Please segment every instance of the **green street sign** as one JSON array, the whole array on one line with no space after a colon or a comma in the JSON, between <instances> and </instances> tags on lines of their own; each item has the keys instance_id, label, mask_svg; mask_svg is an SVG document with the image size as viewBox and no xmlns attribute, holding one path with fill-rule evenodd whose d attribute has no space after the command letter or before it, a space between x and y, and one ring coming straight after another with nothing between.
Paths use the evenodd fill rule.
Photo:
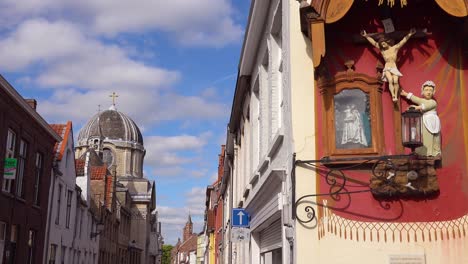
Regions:
<instances>
[{"instance_id":1,"label":"green street sign","mask_svg":"<svg viewBox=\"0 0 468 264\"><path fill-rule=\"evenodd\" d=\"M17 159L15 158L5 158L4 167L4 179L15 179L16 175L17 163Z\"/></svg>"}]
</instances>

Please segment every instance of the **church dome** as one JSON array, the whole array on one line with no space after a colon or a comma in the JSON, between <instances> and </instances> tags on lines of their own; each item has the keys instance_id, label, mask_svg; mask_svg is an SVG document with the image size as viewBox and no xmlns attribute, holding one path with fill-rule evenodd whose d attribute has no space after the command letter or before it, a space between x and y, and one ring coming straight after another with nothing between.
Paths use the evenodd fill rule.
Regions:
<instances>
[{"instance_id":1,"label":"church dome","mask_svg":"<svg viewBox=\"0 0 468 264\"><path fill-rule=\"evenodd\" d=\"M143 145L143 138L139 128L131 118L121 112L116 110L114 105L107 110L100 112L92 117L84 127L80 131L78 137L78 146L87 145L90 139L95 138L99 138L105 140L113 140L122 141L130 143L137 143Z\"/></svg>"}]
</instances>

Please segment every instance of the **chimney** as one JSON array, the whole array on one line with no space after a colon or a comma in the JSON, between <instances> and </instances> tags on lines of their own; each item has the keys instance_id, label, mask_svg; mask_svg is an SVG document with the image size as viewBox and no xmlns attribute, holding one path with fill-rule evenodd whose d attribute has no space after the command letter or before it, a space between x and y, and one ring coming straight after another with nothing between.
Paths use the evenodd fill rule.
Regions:
<instances>
[{"instance_id":1,"label":"chimney","mask_svg":"<svg viewBox=\"0 0 468 264\"><path fill-rule=\"evenodd\" d=\"M35 111L37 106L37 101L34 99L25 99L26 103L27 102Z\"/></svg>"}]
</instances>

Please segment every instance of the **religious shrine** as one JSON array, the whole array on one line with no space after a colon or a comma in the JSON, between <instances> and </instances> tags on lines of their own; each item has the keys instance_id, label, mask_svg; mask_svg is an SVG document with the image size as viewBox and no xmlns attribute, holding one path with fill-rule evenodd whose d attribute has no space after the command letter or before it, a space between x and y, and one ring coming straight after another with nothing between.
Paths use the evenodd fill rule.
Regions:
<instances>
[{"instance_id":1,"label":"religious shrine","mask_svg":"<svg viewBox=\"0 0 468 264\"><path fill-rule=\"evenodd\" d=\"M316 186L317 193L296 197L295 211L296 223L307 232L316 228L318 239L311 246L298 249L298 255L307 256L316 252L320 263L345 263L339 260L359 259L359 263L468 263L466 252L468 248L468 68L468 0L313 0L300 2L301 30L310 41L313 65L309 74L314 74L316 155L309 160L295 160L295 165L309 169L311 184ZM340 254L317 254L339 250Z\"/></svg>"}]
</instances>

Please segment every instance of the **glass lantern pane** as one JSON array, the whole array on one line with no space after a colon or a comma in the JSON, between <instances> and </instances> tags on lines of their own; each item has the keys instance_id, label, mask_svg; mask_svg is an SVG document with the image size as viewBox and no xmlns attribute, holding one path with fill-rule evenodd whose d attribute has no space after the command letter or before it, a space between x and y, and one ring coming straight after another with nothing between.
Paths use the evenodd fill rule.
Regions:
<instances>
[{"instance_id":1,"label":"glass lantern pane","mask_svg":"<svg viewBox=\"0 0 468 264\"><path fill-rule=\"evenodd\" d=\"M408 130L409 132L409 126L408 122L409 120L405 118L403 118L402 121L402 141L404 142L408 142L409 140L409 135Z\"/></svg>"}]
</instances>

